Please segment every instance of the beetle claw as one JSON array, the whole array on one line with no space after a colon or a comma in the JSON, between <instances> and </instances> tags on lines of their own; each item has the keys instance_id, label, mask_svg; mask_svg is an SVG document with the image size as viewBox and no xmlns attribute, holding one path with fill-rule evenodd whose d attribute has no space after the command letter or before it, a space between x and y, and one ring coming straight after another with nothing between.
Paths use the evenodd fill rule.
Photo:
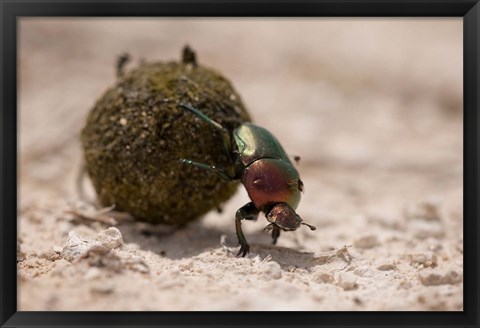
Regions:
<instances>
[{"instance_id":1,"label":"beetle claw","mask_svg":"<svg viewBox=\"0 0 480 328\"><path fill-rule=\"evenodd\" d=\"M238 256L242 255L240 256L245 257L247 253L248 254L250 249L249 245L245 243L246 244L242 244L238 253L237 252L237 256Z\"/></svg>"}]
</instances>

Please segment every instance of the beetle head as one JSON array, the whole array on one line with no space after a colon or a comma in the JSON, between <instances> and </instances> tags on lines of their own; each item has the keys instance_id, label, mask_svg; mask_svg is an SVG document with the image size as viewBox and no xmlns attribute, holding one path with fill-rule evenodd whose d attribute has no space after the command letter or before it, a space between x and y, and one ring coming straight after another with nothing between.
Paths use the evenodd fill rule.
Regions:
<instances>
[{"instance_id":1,"label":"beetle head","mask_svg":"<svg viewBox=\"0 0 480 328\"><path fill-rule=\"evenodd\" d=\"M303 222L301 218L288 204L284 203L276 203L266 216L267 220L271 223L267 226L267 229L276 228L286 231L293 231L299 228L300 224L307 225L311 230L315 230L316 228L310 225Z\"/></svg>"}]
</instances>

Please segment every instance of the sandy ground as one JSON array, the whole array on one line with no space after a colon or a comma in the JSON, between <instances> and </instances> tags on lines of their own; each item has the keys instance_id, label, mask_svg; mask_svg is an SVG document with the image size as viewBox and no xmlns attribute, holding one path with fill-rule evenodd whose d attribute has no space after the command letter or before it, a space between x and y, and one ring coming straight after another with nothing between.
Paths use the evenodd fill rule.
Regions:
<instances>
[{"instance_id":1,"label":"sandy ground","mask_svg":"<svg viewBox=\"0 0 480 328\"><path fill-rule=\"evenodd\" d=\"M294 20L116 19L22 19L20 25L19 169L18 252L19 310L459 310L463 310L462 97L462 19L357 20L311 19ZM267 223L263 216L256 222L242 224L252 248L248 257L238 258L233 213L249 200L242 186L221 213L214 212L182 229L142 224L123 214L95 209L80 200L74 186L81 159L79 132L94 101L114 80L114 57L127 50L134 59L133 67L142 59L149 61L177 59L185 42L197 50L200 63L218 69L231 80L243 98L256 123L268 128L279 138L288 152L302 157L299 168L306 189L297 213L318 229L313 232L306 228L282 235L277 246L270 245L270 236L262 230Z\"/></svg>"}]
</instances>

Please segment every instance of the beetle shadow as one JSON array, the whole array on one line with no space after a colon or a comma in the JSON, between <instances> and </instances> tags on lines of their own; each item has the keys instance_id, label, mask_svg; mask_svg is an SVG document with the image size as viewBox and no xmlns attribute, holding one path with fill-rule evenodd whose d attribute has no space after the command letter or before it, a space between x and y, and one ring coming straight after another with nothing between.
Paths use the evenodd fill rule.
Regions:
<instances>
[{"instance_id":1,"label":"beetle shadow","mask_svg":"<svg viewBox=\"0 0 480 328\"><path fill-rule=\"evenodd\" d=\"M140 222L133 222L117 225L123 236L125 244L136 244L139 248L173 260L193 257L210 250L214 251L219 249L226 248L230 254L236 255L238 251L237 239L233 231L205 225L200 220L181 227L162 225L156 225ZM251 249L249 257L254 257L258 256L262 259L269 258L279 264L283 270L290 270L300 268L308 270L314 266L321 264L313 253L291 248L273 245L270 234L262 230L257 230L247 235ZM222 235L226 236L226 242L222 245Z\"/></svg>"},{"instance_id":2,"label":"beetle shadow","mask_svg":"<svg viewBox=\"0 0 480 328\"><path fill-rule=\"evenodd\" d=\"M209 249L216 249L221 247L220 241L221 236L228 233L217 228L205 226L200 222L192 222L185 226L154 225L141 222L129 223L116 226L122 233L124 242L128 244L132 243L138 245L139 248L145 251L150 251L158 255L167 257L171 259L177 259L193 257L202 253Z\"/></svg>"},{"instance_id":3,"label":"beetle shadow","mask_svg":"<svg viewBox=\"0 0 480 328\"><path fill-rule=\"evenodd\" d=\"M317 258L314 253L289 247L285 247L277 245L273 245L270 234L262 230L260 230L250 234L249 236L251 256L258 256L262 259L269 257L272 261L277 262L281 267L284 270L290 271L299 268L309 270L313 267L325 263L322 259Z\"/></svg>"}]
</instances>

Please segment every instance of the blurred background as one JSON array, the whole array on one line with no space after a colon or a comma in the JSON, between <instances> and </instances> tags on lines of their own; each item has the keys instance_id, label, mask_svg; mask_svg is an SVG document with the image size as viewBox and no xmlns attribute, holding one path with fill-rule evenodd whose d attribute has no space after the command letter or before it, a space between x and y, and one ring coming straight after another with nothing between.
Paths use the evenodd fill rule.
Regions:
<instances>
[{"instance_id":1,"label":"blurred background","mask_svg":"<svg viewBox=\"0 0 480 328\"><path fill-rule=\"evenodd\" d=\"M120 54L127 51L133 59L126 69L134 68L142 61L179 61L181 48L187 43L196 50L199 63L218 70L229 79L240 94L255 122L274 133L288 152L301 157L299 170L305 185L305 192L298 211L305 221L317 225L317 231L282 235L279 245L316 253L353 244L361 258L372 265L376 259L396 259L401 262L409 251L435 253L442 262L436 268L461 271L463 266L462 229L463 104L462 99L462 20L458 18L426 19L254 19L154 18L150 19L80 18L21 18L19 26L19 122L19 188L20 238L26 259L38 259L38 252L64 242L72 225L55 232L59 217L49 220L42 217L59 215L66 199L76 200L75 180L81 161L79 134L88 112L101 94L115 82L115 59ZM413 278L412 287L406 288L413 298L391 297L405 290L384 290L388 297L378 291L378 277L360 281L356 292L372 300L366 305L353 302L351 294L334 294L330 306L299 287L300 309L462 309L462 284L455 283L426 291L418 270L407 262L402 277L382 276L385 287ZM94 297L93 305L85 301L49 305L42 292L56 280L47 274L29 276L27 268L21 266L29 292L20 290L22 309L98 309L131 309L136 307L115 297L103 303ZM211 227L196 243L217 248L220 233L226 234L234 247L233 214L249 200L242 187L221 213L209 213L201 223L190 228ZM192 257L193 252L180 240L178 248L168 239L128 240L125 235L130 227L123 227L124 241L149 246L154 254L166 249L179 259ZM266 222L261 217L258 223L244 223L247 239L260 245L269 243L269 236L260 232ZM164 296L164 309L203 309L201 304L172 302ZM417 212L425 209L425 203L439 218L423 220ZM253 309L251 304L230 302L224 308ZM247 294L255 283L237 283ZM280 257L277 261L285 271L291 263ZM208 309L225 309L213 301ZM300 276L310 281L313 269ZM362 247L362 243L373 239L373 247ZM266 295L264 309L272 309ZM291 305L286 297L279 307ZM150 300L138 309L148 309ZM428 295L422 302L417 295Z\"/></svg>"},{"instance_id":2,"label":"blurred background","mask_svg":"<svg viewBox=\"0 0 480 328\"><path fill-rule=\"evenodd\" d=\"M72 148L71 161L55 169L21 171L35 174L35 178L54 178L57 182L75 164L77 147L65 147L78 142L78 132L83 126L86 115L98 97L115 82L114 65L116 56L124 52L132 54L134 67L140 60L153 61L179 60L182 46L188 43L197 51L200 63L218 70L229 78L242 96L256 123L269 129L280 138L286 149L301 155L303 165L327 164L378 167L411 167L427 169L441 165L449 169L461 166L462 78L462 25L460 19L355 19L267 19L129 19L125 20L107 19L22 19L20 26L19 80L20 84L20 162L25 165L35 160L53 161L60 152Z\"/></svg>"}]
</instances>

